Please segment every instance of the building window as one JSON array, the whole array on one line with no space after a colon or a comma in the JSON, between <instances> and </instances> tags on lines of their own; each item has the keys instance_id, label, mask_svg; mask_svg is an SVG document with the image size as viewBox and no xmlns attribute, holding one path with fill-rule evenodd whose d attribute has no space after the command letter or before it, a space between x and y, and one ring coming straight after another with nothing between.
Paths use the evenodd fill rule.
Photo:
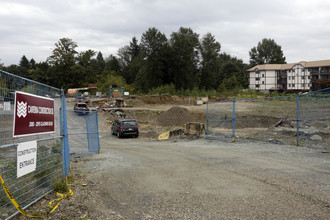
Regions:
<instances>
[{"instance_id":1,"label":"building window","mask_svg":"<svg viewBox=\"0 0 330 220\"><path fill-rule=\"evenodd\" d=\"M302 76L302 80L306 79L305 78L305 76Z\"/></svg>"},{"instance_id":2,"label":"building window","mask_svg":"<svg viewBox=\"0 0 330 220\"><path fill-rule=\"evenodd\" d=\"M255 72L257 74L261 73L260 72L259 69L256 69Z\"/></svg>"},{"instance_id":3,"label":"building window","mask_svg":"<svg viewBox=\"0 0 330 220\"><path fill-rule=\"evenodd\" d=\"M264 74L262 74L262 77L264 77Z\"/></svg>"},{"instance_id":4,"label":"building window","mask_svg":"<svg viewBox=\"0 0 330 220\"><path fill-rule=\"evenodd\" d=\"M259 88L261 86L257 85L256 84L256 88Z\"/></svg>"},{"instance_id":5,"label":"building window","mask_svg":"<svg viewBox=\"0 0 330 220\"><path fill-rule=\"evenodd\" d=\"M294 74L295 70L295 69L293 69L292 71Z\"/></svg>"},{"instance_id":6,"label":"building window","mask_svg":"<svg viewBox=\"0 0 330 220\"><path fill-rule=\"evenodd\" d=\"M264 84L264 81L262 81L262 84Z\"/></svg>"},{"instance_id":7,"label":"building window","mask_svg":"<svg viewBox=\"0 0 330 220\"><path fill-rule=\"evenodd\" d=\"M296 77L292 76L292 80L295 80L295 78Z\"/></svg>"},{"instance_id":8,"label":"building window","mask_svg":"<svg viewBox=\"0 0 330 220\"><path fill-rule=\"evenodd\" d=\"M302 88L305 88L305 84L302 84Z\"/></svg>"},{"instance_id":9,"label":"building window","mask_svg":"<svg viewBox=\"0 0 330 220\"><path fill-rule=\"evenodd\" d=\"M291 80L291 77L289 75L288 80Z\"/></svg>"},{"instance_id":10,"label":"building window","mask_svg":"<svg viewBox=\"0 0 330 220\"><path fill-rule=\"evenodd\" d=\"M295 87L295 84L292 84L292 87Z\"/></svg>"},{"instance_id":11,"label":"building window","mask_svg":"<svg viewBox=\"0 0 330 220\"><path fill-rule=\"evenodd\" d=\"M291 84L289 84L288 87L291 87Z\"/></svg>"},{"instance_id":12,"label":"building window","mask_svg":"<svg viewBox=\"0 0 330 220\"><path fill-rule=\"evenodd\" d=\"M260 78L256 78L256 81L260 81Z\"/></svg>"},{"instance_id":13,"label":"building window","mask_svg":"<svg viewBox=\"0 0 330 220\"><path fill-rule=\"evenodd\" d=\"M310 76L308 76L308 79L310 79Z\"/></svg>"}]
</instances>

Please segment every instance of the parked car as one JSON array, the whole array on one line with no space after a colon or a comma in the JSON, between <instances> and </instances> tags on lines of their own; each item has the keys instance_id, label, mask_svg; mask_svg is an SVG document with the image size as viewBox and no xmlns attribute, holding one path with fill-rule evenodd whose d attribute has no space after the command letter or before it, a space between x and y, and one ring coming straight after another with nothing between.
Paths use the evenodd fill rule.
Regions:
<instances>
[{"instance_id":1,"label":"parked car","mask_svg":"<svg viewBox=\"0 0 330 220\"><path fill-rule=\"evenodd\" d=\"M131 136L138 137L139 135L139 127L137 121L133 119L118 119L114 121L112 125L111 131L113 135L117 135L118 138L120 138L124 136Z\"/></svg>"},{"instance_id":2,"label":"parked car","mask_svg":"<svg viewBox=\"0 0 330 220\"><path fill-rule=\"evenodd\" d=\"M79 102L75 104L74 107L74 112L78 113L79 114L87 114L89 113L89 109L86 103L81 103Z\"/></svg>"}]
</instances>

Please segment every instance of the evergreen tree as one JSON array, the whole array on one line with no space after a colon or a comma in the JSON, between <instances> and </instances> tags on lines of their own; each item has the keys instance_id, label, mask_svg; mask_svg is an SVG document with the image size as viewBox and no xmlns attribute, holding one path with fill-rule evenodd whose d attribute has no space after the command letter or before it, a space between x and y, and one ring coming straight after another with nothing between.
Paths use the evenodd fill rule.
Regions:
<instances>
[{"instance_id":1,"label":"evergreen tree","mask_svg":"<svg viewBox=\"0 0 330 220\"><path fill-rule=\"evenodd\" d=\"M23 55L20 61L19 66L23 67L27 70L30 69L30 63L28 59L27 59L25 55Z\"/></svg>"},{"instance_id":2,"label":"evergreen tree","mask_svg":"<svg viewBox=\"0 0 330 220\"><path fill-rule=\"evenodd\" d=\"M200 47L201 59L202 57L200 72L201 72L200 83L201 87L207 90L214 89L216 88L217 84L217 74L219 73L220 69L219 63L218 61L219 59L220 45L210 33L207 33L203 38Z\"/></svg>"},{"instance_id":3,"label":"evergreen tree","mask_svg":"<svg viewBox=\"0 0 330 220\"><path fill-rule=\"evenodd\" d=\"M173 79L176 89L192 89L196 86L198 86L198 74L197 76L198 71L197 67L199 60L199 56L198 52L199 44L198 34L194 32L189 28L185 28L181 27L178 32L172 33L170 40L171 56L170 75Z\"/></svg>"},{"instance_id":4,"label":"evergreen tree","mask_svg":"<svg viewBox=\"0 0 330 220\"><path fill-rule=\"evenodd\" d=\"M99 51L96 58L96 65L97 63L96 69L97 75L101 75L105 68L105 61L103 57L103 54Z\"/></svg>"},{"instance_id":5,"label":"evergreen tree","mask_svg":"<svg viewBox=\"0 0 330 220\"><path fill-rule=\"evenodd\" d=\"M153 88L158 87L164 84L164 80L167 76L163 58L165 54L167 47L167 39L165 35L155 28L150 28L141 36L141 42L140 47L142 59L137 60L140 65L142 61L142 65L140 66L138 74L136 78L136 82L139 87L142 91L147 91Z\"/></svg>"},{"instance_id":6,"label":"evergreen tree","mask_svg":"<svg viewBox=\"0 0 330 220\"><path fill-rule=\"evenodd\" d=\"M30 68L33 69L37 68L36 67L35 64L36 66L36 63L34 59L32 58L29 63L30 64Z\"/></svg>"}]
</instances>

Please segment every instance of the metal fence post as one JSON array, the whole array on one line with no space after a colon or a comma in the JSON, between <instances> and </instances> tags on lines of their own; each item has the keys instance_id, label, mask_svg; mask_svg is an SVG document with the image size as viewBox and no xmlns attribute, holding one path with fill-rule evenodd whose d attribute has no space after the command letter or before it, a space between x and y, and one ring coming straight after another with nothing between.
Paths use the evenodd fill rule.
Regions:
<instances>
[{"instance_id":1,"label":"metal fence post","mask_svg":"<svg viewBox=\"0 0 330 220\"><path fill-rule=\"evenodd\" d=\"M62 118L63 122L62 126L63 132L61 132L63 136L64 150L64 175L63 173L64 179L67 177L69 169L70 163L69 145L68 138L68 131L67 122L66 107L64 91L62 88Z\"/></svg>"},{"instance_id":2,"label":"metal fence post","mask_svg":"<svg viewBox=\"0 0 330 220\"><path fill-rule=\"evenodd\" d=\"M97 133L97 137L99 137L98 122L98 112L96 112L96 125ZM100 148L100 143L99 138L97 138L98 144L98 154L100 154L101 153Z\"/></svg>"},{"instance_id":3,"label":"metal fence post","mask_svg":"<svg viewBox=\"0 0 330 220\"><path fill-rule=\"evenodd\" d=\"M297 124L296 122L297 130L297 135L296 146L299 146L299 116L300 118L299 111L299 95L297 95Z\"/></svg>"},{"instance_id":4,"label":"metal fence post","mask_svg":"<svg viewBox=\"0 0 330 220\"><path fill-rule=\"evenodd\" d=\"M208 102L207 105L207 110L206 114L207 112L206 117L207 117L206 124L206 138L208 138L208 120L209 122L208 113Z\"/></svg>"},{"instance_id":5,"label":"metal fence post","mask_svg":"<svg viewBox=\"0 0 330 220\"><path fill-rule=\"evenodd\" d=\"M232 142L235 142L235 97L233 100L233 105L232 120Z\"/></svg>"}]
</instances>

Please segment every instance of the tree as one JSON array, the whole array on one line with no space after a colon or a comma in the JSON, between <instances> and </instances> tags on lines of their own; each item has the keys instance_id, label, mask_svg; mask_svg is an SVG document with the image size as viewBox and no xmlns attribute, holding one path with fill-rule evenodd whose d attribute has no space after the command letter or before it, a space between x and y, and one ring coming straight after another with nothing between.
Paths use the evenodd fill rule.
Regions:
<instances>
[{"instance_id":1,"label":"tree","mask_svg":"<svg viewBox=\"0 0 330 220\"><path fill-rule=\"evenodd\" d=\"M226 53L221 53L219 57L219 61L220 70L217 76L217 84L220 85L217 89L225 87L225 89L231 90L237 88L246 88L248 85L246 74L247 64L245 64L242 60L232 56Z\"/></svg>"},{"instance_id":2,"label":"tree","mask_svg":"<svg viewBox=\"0 0 330 220\"><path fill-rule=\"evenodd\" d=\"M88 49L90 50L80 52L76 59L79 62L70 69L76 74L74 75L79 76L78 81L80 86L85 86L89 83L95 83L97 80L97 60L93 58L96 54L96 52L92 50Z\"/></svg>"},{"instance_id":3,"label":"tree","mask_svg":"<svg viewBox=\"0 0 330 220\"><path fill-rule=\"evenodd\" d=\"M0 69L3 69L4 68L4 64L0 62ZM0 60L1 62L1 58Z\"/></svg>"},{"instance_id":4,"label":"tree","mask_svg":"<svg viewBox=\"0 0 330 220\"><path fill-rule=\"evenodd\" d=\"M56 44L55 42L55 47L52 52L52 55L48 58L48 62L52 65L65 65L70 66L74 65L76 61L76 57L75 57L77 53L76 48L78 47L77 43L72 40L73 39L65 38L61 38Z\"/></svg>"},{"instance_id":5,"label":"tree","mask_svg":"<svg viewBox=\"0 0 330 220\"><path fill-rule=\"evenodd\" d=\"M11 65L7 67L6 66L6 71L10 72L11 73L22 77L29 78L29 73L27 69L23 67L18 65L13 64Z\"/></svg>"},{"instance_id":6,"label":"tree","mask_svg":"<svg viewBox=\"0 0 330 220\"><path fill-rule=\"evenodd\" d=\"M197 68L199 60L199 56L198 52L199 44L198 34L194 32L189 28L185 28L181 27L178 32L171 33L170 44L171 51L170 78L171 76L175 85L176 89L192 89L198 85L198 72Z\"/></svg>"},{"instance_id":7,"label":"tree","mask_svg":"<svg viewBox=\"0 0 330 220\"><path fill-rule=\"evenodd\" d=\"M52 84L52 80L51 69L48 63L46 62L35 63L35 68L30 70L31 71L30 74L32 79L39 82L50 85Z\"/></svg>"},{"instance_id":8,"label":"tree","mask_svg":"<svg viewBox=\"0 0 330 220\"><path fill-rule=\"evenodd\" d=\"M117 57L116 57L112 55L108 55L110 56L105 59L105 70L109 71L113 71L117 73L118 74L120 72L121 68L120 63Z\"/></svg>"},{"instance_id":9,"label":"tree","mask_svg":"<svg viewBox=\"0 0 330 220\"><path fill-rule=\"evenodd\" d=\"M47 60L50 66L51 70L51 84L56 87L60 88L63 86L64 89L67 89L71 87L78 87L80 86L79 82L81 82L80 76L73 71L74 66L75 66L77 61L76 57L77 53L76 48L78 47L76 42L71 39L67 38L62 38L55 44L55 48L53 49L52 54Z\"/></svg>"},{"instance_id":10,"label":"tree","mask_svg":"<svg viewBox=\"0 0 330 220\"><path fill-rule=\"evenodd\" d=\"M219 42L216 41L214 36L211 35L211 33L207 33L203 38L201 42L200 47L201 58L202 58L200 71L201 73L200 81L201 87L208 90L212 89L216 89L217 83L216 77L219 72L220 69L218 60L219 58L219 54L221 46Z\"/></svg>"},{"instance_id":11,"label":"tree","mask_svg":"<svg viewBox=\"0 0 330 220\"><path fill-rule=\"evenodd\" d=\"M131 43L130 41L130 51L131 59L132 61L135 57L139 56L140 52L140 47L138 43L138 41L135 36L132 39Z\"/></svg>"},{"instance_id":12,"label":"tree","mask_svg":"<svg viewBox=\"0 0 330 220\"><path fill-rule=\"evenodd\" d=\"M286 59L283 54L283 52L280 45L279 45L272 39L268 39L264 38L261 42L259 42L257 47L253 47L250 51L249 53L250 57L250 66L253 66L263 64L284 64L286 63Z\"/></svg>"},{"instance_id":13,"label":"tree","mask_svg":"<svg viewBox=\"0 0 330 220\"><path fill-rule=\"evenodd\" d=\"M126 46L120 49L119 48L118 54L120 58L119 57L119 61L121 68L121 73L122 75L125 79L127 83L133 83L135 80L136 76L140 69L142 64L141 59L142 59L140 55L140 46L137 41L136 37L133 37L131 42L129 46Z\"/></svg>"},{"instance_id":14,"label":"tree","mask_svg":"<svg viewBox=\"0 0 330 220\"><path fill-rule=\"evenodd\" d=\"M103 57L103 54L99 51L96 58L96 71L97 75L101 75L105 68L105 61Z\"/></svg>"},{"instance_id":15,"label":"tree","mask_svg":"<svg viewBox=\"0 0 330 220\"><path fill-rule=\"evenodd\" d=\"M19 66L26 68L27 70L30 69L30 63L28 59L27 59L25 55L23 55L20 61Z\"/></svg>"},{"instance_id":16,"label":"tree","mask_svg":"<svg viewBox=\"0 0 330 220\"><path fill-rule=\"evenodd\" d=\"M29 63L30 63L30 67L31 69L35 69L36 68L35 64L36 66L36 63L34 59L32 58Z\"/></svg>"},{"instance_id":17,"label":"tree","mask_svg":"<svg viewBox=\"0 0 330 220\"><path fill-rule=\"evenodd\" d=\"M147 91L153 88L158 87L164 84L164 78L166 78L167 71L166 71L164 62L165 62L164 58L165 52L167 49L167 40L166 36L157 29L153 27L154 28L149 28L146 32L142 34L140 46L140 54L142 59L138 60L140 64L139 71L136 80L138 85L142 91Z\"/></svg>"}]
</instances>

